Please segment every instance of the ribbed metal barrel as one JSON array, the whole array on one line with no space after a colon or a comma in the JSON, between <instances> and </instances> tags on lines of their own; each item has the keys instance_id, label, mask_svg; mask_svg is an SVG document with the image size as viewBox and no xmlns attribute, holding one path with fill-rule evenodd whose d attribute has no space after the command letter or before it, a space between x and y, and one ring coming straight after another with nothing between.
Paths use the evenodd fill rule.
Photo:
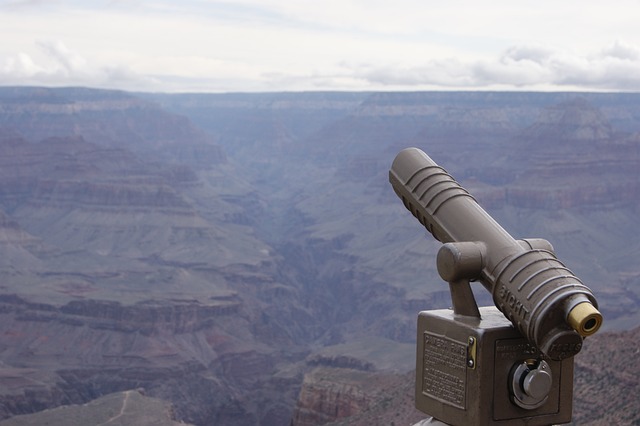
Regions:
<instances>
[{"instance_id":1,"label":"ribbed metal barrel","mask_svg":"<svg viewBox=\"0 0 640 426\"><path fill-rule=\"evenodd\" d=\"M570 311L578 304L588 302L597 308L597 302L591 291L549 251L527 247L517 241L488 214L465 189L421 150L414 148L409 148L400 152L394 160L389 175L390 183L405 206L436 239L444 243L471 242L483 244L485 251L482 261L482 269L476 278L492 293L495 304L529 341L534 342L542 352L554 359L562 359L577 354L582 347L582 336L568 325L567 320Z\"/></svg>"},{"instance_id":2,"label":"ribbed metal barrel","mask_svg":"<svg viewBox=\"0 0 640 426\"><path fill-rule=\"evenodd\" d=\"M588 288L549 251L530 249L508 257L502 262L494 275L492 295L495 304L516 327L531 341L535 342L542 352L554 359L561 359L574 355L580 351L582 344L582 337L566 323L569 312L579 303L589 302L597 306L595 298Z\"/></svg>"}]
</instances>

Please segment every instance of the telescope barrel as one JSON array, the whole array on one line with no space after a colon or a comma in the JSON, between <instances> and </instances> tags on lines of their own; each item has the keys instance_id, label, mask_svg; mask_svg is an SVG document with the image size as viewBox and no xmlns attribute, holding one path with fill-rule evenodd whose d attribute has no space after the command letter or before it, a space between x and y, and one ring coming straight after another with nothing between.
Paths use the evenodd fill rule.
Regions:
<instances>
[{"instance_id":1,"label":"telescope barrel","mask_svg":"<svg viewBox=\"0 0 640 426\"><path fill-rule=\"evenodd\" d=\"M597 302L590 289L559 261L550 249L550 244L532 244L516 240L489 215L464 188L422 151L416 148L409 148L402 151L396 156L389 173L390 184L405 206L436 239L444 243L475 243L481 254L481 268L472 279L480 281L486 289L492 293L495 304L523 335L543 353L553 359L563 359L574 355L580 351L583 337L595 333L602 323L602 317L597 308Z\"/></svg>"}]
</instances>

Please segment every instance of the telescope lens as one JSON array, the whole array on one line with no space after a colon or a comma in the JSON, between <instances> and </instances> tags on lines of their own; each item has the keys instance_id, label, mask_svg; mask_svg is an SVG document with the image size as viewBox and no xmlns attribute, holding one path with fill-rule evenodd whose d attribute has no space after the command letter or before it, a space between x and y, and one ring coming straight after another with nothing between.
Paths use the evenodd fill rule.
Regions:
<instances>
[{"instance_id":1,"label":"telescope lens","mask_svg":"<svg viewBox=\"0 0 640 426\"><path fill-rule=\"evenodd\" d=\"M589 302L584 302L577 305L570 311L567 319L570 326L579 333L583 337L589 336L595 333L600 327L602 323L602 316L598 310Z\"/></svg>"}]
</instances>

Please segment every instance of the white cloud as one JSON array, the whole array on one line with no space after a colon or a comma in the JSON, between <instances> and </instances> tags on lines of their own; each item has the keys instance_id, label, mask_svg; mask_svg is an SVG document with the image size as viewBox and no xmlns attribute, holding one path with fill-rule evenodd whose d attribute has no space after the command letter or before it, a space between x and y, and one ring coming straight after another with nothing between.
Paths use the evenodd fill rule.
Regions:
<instances>
[{"instance_id":1,"label":"white cloud","mask_svg":"<svg viewBox=\"0 0 640 426\"><path fill-rule=\"evenodd\" d=\"M524 61L528 61L540 64L548 61L555 53L551 48L537 45L527 45L523 46L512 46L506 49L500 60L504 63Z\"/></svg>"},{"instance_id":2,"label":"white cloud","mask_svg":"<svg viewBox=\"0 0 640 426\"><path fill-rule=\"evenodd\" d=\"M66 45L60 41L42 41L37 43L38 46L48 57L52 59L56 68L53 72L62 72L68 75L79 75L90 72L88 69L87 61L77 53L68 49Z\"/></svg>"},{"instance_id":3,"label":"white cloud","mask_svg":"<svg viewBox=\"0 0 640 426\"><path fill-rule=\"evenodd\" d=\"M38 41L36 45L40 54L37 59L26 53L22 52L5 57L3 62L0 56L0 84L7 85L20 85L24 84L45 85L84 85L98 87L119 87L138 90L142 88L152 89L156 81L149 77L140 76L125 66L116 64L91 64L80 54L70 49L60 41Z\"/></svg>"},{"instance_id":4,"label":"white cloud","mask_svg":"<svg viewBox=\"0 0 640 426\"><path fill-rule=\"evenodd\" d=\"M0 0L0 84L92 85L141 90L209 90L220 91L253 90L379 89L474 88L640 90L638 81L640 56L640 11L637 0L620 0L618 8L593 0L554 2L546 0L494 0L491 4L462 0L441 1L429 0L323 0L237 0L233 2L209 0L187 0L179 2L105 0L101 2L20 0Z\"/></svg>"},{"instance_id":5,"label":"white cloud","mask_svg":"<svg viewBox=\"0 0 640 426\"><path fill-rule=\"evenodd\" d=\"M418 66L407 68L388 66L368 68L365 72L353 71L373 85L380 84L384 86L405 88L442 86L444 88L509 88L522 89L526 88L563 90L572 89L640 91L640 56L637 49L627 44L616 42L609 48L602 49L597 53L583 55L536 45L528 46L511 46L500 56L479 61L437 60L429 60Z\"/></svg>"},{"instance_id":6,"label":"white cloud","mask_svg":"<svg viewBox=\"0 0 640 426\"><path fill-rule=\"evenodd\" d=\"M44 71L40 67L36 65L29 55L21 52L14 56L6 58L4 63L0 68L0 75L13 76L16 78L30 77Z\"/></svg>"},{"instance_id":7,"label":"white cloud","mask_svg":"<svg viewBox=\"0 0 640 426\"><path fill-rule=\"evenodd\" d=\"M624 60L636 61L640 60L640 49L636 46L631 45L617 39L614 43L608 46L602 50L601 55L603 57L609 57Z\"/></svg>"}]
</instances>

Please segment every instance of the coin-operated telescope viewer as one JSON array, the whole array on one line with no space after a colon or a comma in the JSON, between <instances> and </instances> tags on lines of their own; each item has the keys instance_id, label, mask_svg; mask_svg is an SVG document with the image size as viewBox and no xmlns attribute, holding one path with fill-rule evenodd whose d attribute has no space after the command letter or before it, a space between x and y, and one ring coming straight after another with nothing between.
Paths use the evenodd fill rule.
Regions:
<instances>
[{"instance_id":1,"label":"coin-operated telescope viewer","mask_svg":"<svg viewBox=\"0 0 640 426\"><path fill-rule=\"evenodd\" d=\"M573 357L581 350L583 338L596 332L602 324L602 316L597 309L597 302L591 291L557 259L550 243L541 239L516 240L507 232L443 169L418 148L407 148L396 156L389 173L390 183L406 207L442 245L436 258L438 273L449 285L453 308L420 312L418 318L416 376L416 408L449 425L547 425L570 422L572 414L573 380ZM493 296L495 306L478 308L470 287L470 281L479 281Z\"/></svg>"}]
</instances>

